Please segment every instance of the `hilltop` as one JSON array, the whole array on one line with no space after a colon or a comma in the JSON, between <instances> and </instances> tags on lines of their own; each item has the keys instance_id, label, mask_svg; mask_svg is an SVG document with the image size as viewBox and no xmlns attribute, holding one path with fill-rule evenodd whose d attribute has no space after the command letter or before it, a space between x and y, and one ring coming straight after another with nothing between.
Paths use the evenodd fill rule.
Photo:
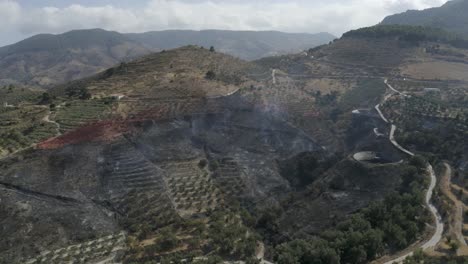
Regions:
<instances>
[{"instance_id":1,"label":"hilltop","mask_svg":"<svg viewBox=\"0 0 468 264\"><path fill-rule=\"evenodd\" d=\"M130 98L134 97L159 98L189 97L198 93L198 96L217 96L232 92L248 80L248 76L269 71L256 65L231 56L198 46L185 46L180 48L150 54L135 60L119 64L91 77L51 88L49 92L53 94L62 95L68 89L74 89L81 87L88 89L93 97L105 97L114 94L121 94Z\"/></svg>"},{"instance_id":2,"label":"hilltop","mask_svg":"<svg viewBox=\"0 0 468 264\"><path fill-rule=\"evenodd\" d=\"M403 13L389 16L384 19L381 24L387 25L392 24L423 26L439 28L452 32L465 35L468 35L468 20L466 13L468 10L468 1L464 0L452 0L454 1L449 1L441 7L431 8L419 11L417 10L410 10Z\"/></svg>"}]
</instances>

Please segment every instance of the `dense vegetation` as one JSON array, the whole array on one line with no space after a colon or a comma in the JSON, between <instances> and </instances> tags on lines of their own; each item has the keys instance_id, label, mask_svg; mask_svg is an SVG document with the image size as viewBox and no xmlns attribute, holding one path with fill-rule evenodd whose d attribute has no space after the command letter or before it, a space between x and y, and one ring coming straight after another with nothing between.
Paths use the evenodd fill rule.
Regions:
<instances>
[{"instance_id":1,"label":"dense vegetation","mask_svg":"<svg viewBox=\"0 0 468 264\"><path fill-rule=\"evenodd\" d=\"M366 263L387 252L405 248L415 241L422 233L429 218L422 206L426 181L424 175L424 162L421 158L417 157L412 159L409 166L407 166L403 176L403 187L399 192L389 196L383 201L375 202L368 207L356 213L343 222L339 223L337 227L323 232L319 236L305 240L296 240L278 245L275 249L275 261L280 264L303 263L319 264L324 263Z\"/></svg>"},{"instance_id":2,"label":"dense vegetation","mask_svg":"<svg viewBox=\"0 0 468 264\"><path fill-rule=\"evenodd\" d=\"M133 237L131 240L129 254L126 258L125 263L172 263L180 261L184 259L191 263L197 259L196 263L218 263L222 259L234 259L253 260L258 241L261 239L252 228L255 223L255 218L250 215L246 210L240 209L239 205L234 203L234 207L227 210L221 210L209 212L206 218L196 219L178 219L173 223L162 228L146 231L145 237L154 237L154 244L150 244L146 246L140 245ZM143 226L140 225L135 231L141 235ZM210 257L205 258L198 257L208 254ZM174 250L178 248L187 248L184 250Z\"/></svg>"},{"instance_id":3,"label":"dense vegetation","mask_svg":"<svg viewBox=\"0 0 468 264\"><path fill-rule=\"evenodd\" d=\"M467 113L462 104L467 102L462 100L455 107L451 107L451 103L445 102L433 95L425 95L423 96L413 96L406 98L389 101L384 105L384 110L389 117L397 123L401 131L396 134L397 139L401 144L425 153L433 153L440 158L457 162L466 157L467 145L459 143L465 141L468 125ZM395 112L391 109L399 109Z\"/></svg>"},{"instance_id":4,"label":"dense vegetation","mask_svg":"<svg viewBox=\"0 0 468 264\"><path fill-rule=\"evenodd\" d=\"M379 38L383 38L388 37L393 38L397 38L402 41L405 41L412 44L418 44L425 41L445 43L461 48L468 48L468 39L458 35L444 31L444 30L435 28L420 26L396 25L377 25L379 26L368 27L350 31L344 34L343 37L356 37Z\"/></svg>"},{"instance_id":5,"label":"dense vegetation","mask_svg":"<svg viewBox=\"0 0 468 264\"><path fill-rule=\"evenodd\" d=\"M403 264L418 264L422 263L427 264L464 264L468 263L468 258L466 257L431 257L426 255L421 251L417 251L413 256L409 257L405 260Z\"/></svg>"}]
</instances>

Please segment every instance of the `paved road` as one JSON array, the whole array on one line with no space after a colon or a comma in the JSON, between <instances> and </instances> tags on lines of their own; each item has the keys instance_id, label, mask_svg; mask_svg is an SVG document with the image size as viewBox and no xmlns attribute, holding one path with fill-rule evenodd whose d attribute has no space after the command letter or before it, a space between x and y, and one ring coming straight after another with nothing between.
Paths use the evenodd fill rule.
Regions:
<instances>
[{"instance_id":1,"label":"paved road","mask_svg":"<svg viewBox=\"0 0 468 264\"><path fill-rule=\"evenodd\" d=\"M272 76L273 84L276 84L276 71L278 70L274 69L272 71Z\"/></svg>"},{"instance_id":2,"label":"paved road","mask_svg":"<svg viewBox=\"0 0 468 264\"><path fill-rule=\"evenodd\" d=\"M380 109L380 104L377 104L375 107L375 108L382 120L386 123L390 123L383 114L381 110Z\"/></svg>"},{"instance_id":3,"label":"paved road","mask_svg":"<svg viewBox=\"0 0 468 264\"><path fill-rule=\"evenodd\" d=\"M431 200L437 181L433 167L429 164L427 168L431 178L431 182L427 194L426 192L426 197L425 201L436 221L436 230L434 234L429 241L428 241L421 247L423 250L435 247L440 241L442 239L442 235L444 228L444 227L441 216L440 215L435 207L431 202Z\"/></svg>"},{"instance_id":4,"label":"paved road","mask_svg":"<svg viewBox=\"0 0 468 264\"><path fill-rule=\"evenodd\" d=\"M431 181L425 197L425 204L429 209L435 220L436 227L433 236L420 247L425 250L435 247L439 242L442 238L444 227L441 217L434 205L431 202L433 194L437 181L433 168L429 163L427 169L430 176ZM383 114L380 110L380 104L376 106L376 109L383 120L387 123L391 123L391 129L389 139L392 143L397 148L404 153L410 156L414 156L414 153L404 148L395 140L394 135L397 127L388 120ZM398 257L386 262L385 264L402 263L408 257L413 255L414 250L407 253L402 256ZM398 94L403 95L402 93L395 89L389 84L387 79L384 80L385 84L394 92ZM387 101L390 96L386 95L383 102Z\"/></svg>"},{"instance_id":5,"label":"paved road","mask_svg":"<svg viewBox=\"0 0 468 264\"><path fill-rule=\"evenodd\" d=\"M393 145L401 151L409 155L409 156L413 156L416 155L412 152L404 148L395 140L394 135L397 127L396 126L392 124L391 127L391 129L389 139Z\"/></svg>"}]
</instances>

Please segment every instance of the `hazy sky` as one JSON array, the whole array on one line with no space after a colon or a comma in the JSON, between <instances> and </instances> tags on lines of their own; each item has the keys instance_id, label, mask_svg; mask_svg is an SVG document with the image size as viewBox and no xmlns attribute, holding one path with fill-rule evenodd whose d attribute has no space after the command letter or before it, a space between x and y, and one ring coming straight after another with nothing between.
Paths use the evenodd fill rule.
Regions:
<instances>
[{"instance_id":1,"label":"hazy sky","mask_svg":"<svg viewBox=\"0 0 468 264\"><path fill-rule=\"evenodd\" d=\"M376 24L388 15L412 9L421 9L442 5L447 0L261 0L106 0L0 0L0 16L1 20L0 35L0 46L16 42L29 36L40 33L60 33L74 29L101 28L123 32L141 32L154 30L175 29L220 29L243 30L276 30L288 32L329 32L338 36L348 30Z\"/></svg>"}]
</instances>

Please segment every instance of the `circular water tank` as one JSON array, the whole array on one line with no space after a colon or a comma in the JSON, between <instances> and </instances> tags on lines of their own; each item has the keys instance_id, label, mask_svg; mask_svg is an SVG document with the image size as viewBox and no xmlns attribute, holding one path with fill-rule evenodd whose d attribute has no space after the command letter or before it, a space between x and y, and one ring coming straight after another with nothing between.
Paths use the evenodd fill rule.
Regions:
<instances>
[{"instance_id":1,"label":"circular water tank","mask_svg":"<svg viewBox=\"0 0 468 264\"><path fill-rule=\"evenodd\" d=\"M360 161L371 162L375 162L379 160L380 159L377 154L376 152L369 151L365 151L363 152L359 152L354 154L353 157L355 160Z\"/></svg>"}]
</instances>

